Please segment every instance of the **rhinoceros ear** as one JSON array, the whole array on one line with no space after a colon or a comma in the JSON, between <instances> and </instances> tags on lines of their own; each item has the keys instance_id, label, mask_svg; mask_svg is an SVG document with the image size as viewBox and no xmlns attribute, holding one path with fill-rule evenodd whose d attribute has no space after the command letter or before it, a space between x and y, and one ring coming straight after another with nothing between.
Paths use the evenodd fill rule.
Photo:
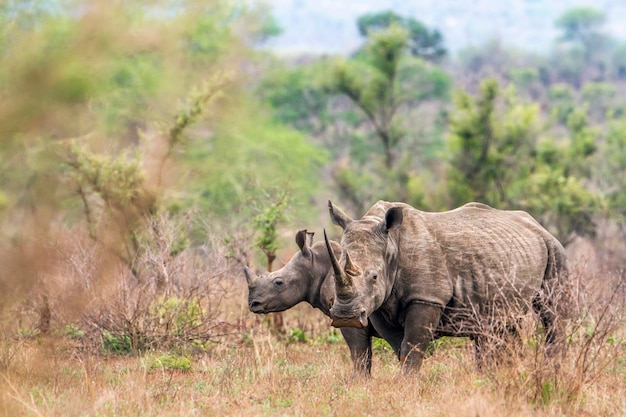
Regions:
<instances>
[{"instance_id":1,"label":"rhinoceros ear","mask_svg":"<svg viewBox=\"0 0 626 417\"><path fill-rule=\"evenodd\" d=\"M341 226L344 230L349 223L354 220L347 215L339 208L334 206L330 200L328 202L330 217L334 224Z\"/></svg>"},{"instance_id":2,"label":"rhinoceros ear","mask_svg":"<svg viewBox=\"0 0 626 417\"><path fill-rule=\"evenodd\" d=\"M390 230L401 225L403 221L403 211L401 207L393 207L386 211L384 227L386 231Z\"/></svg>"},{"instance_id":3,"label":"rhinoceros ear","mask_svg":"<svg viewBox=\"0 0 626 417\"><path fill-rule=\"evenodd\" d=\"M308 230L304 229L297 232L295 239L297 244L300 249L302 254L307 258L310 254L310 241L312 241L312 236L309 238L308 234L313 234L306 231Z\"/></svg>"}]
</instances>

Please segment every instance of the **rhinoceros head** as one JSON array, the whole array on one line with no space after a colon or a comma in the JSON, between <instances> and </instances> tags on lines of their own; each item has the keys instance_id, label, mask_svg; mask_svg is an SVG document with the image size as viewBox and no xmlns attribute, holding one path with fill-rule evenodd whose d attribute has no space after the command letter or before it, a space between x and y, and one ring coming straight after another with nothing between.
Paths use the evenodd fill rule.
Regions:
<instances>
[{"instance_id":1,"label":"rhinoceros head","mask_svg":"<svg viewBox=\"0 0 626 417\"><path fill-rule=\"evenodd\" d=\"M341 241L342 253L338 261L329 249L335 280L336 294L334 303L331 309L332 325L336 327L354 327L361 328L367 326L369 315L381 306L391 290L392 282L390 263L390 250L389 231L402 223L402 207L393 207L383 213L384 217L368 215L358 220L353 220L329 201L329 210L332 221L343 228L343 233Z\"/></svg>"},{"instance_id":2,"label":"rhinoceros head","mask_svg":"<svg viewBox=\"0 0 626 417\"><path fill-rule=\"evenodd\" d=\"M292 307L305 299L308 289L309 281L307 277L312 273L314 261L311 248L313 233L302 230L296 234L296 242L300 249L284 267L272 272L259 275L251 272L247 266L244 269L249 291L248 303L251 311L258 314L283 311Z\"/></svg>"}]
</instances>

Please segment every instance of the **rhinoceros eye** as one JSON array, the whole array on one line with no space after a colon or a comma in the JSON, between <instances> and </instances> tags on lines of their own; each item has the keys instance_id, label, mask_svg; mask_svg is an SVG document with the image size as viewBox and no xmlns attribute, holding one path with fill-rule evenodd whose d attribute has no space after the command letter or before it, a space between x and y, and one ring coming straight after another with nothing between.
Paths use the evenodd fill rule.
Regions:
<instances>
[{"instance_id":1,"label":"rhinoceros eye","mask_svg":"<svg viewBox=\"0 0 626 417\"><path fill-rule=\"evenodd\" d=\"M280 278L276 278L274 281L274 285L278 287L281 287L284 283L282 279Z\"/></svg>"}]
</instances>

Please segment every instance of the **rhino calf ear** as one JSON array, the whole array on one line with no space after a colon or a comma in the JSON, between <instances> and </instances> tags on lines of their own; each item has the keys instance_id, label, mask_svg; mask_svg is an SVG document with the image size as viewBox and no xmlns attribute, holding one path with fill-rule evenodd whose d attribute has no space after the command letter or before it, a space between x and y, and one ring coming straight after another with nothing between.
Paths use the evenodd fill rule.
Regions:
<instances>
[{"instance_id":1,"label":"rhino calf ear","mask_svg":"<svg viewBox=\"0 0 626 417\"><path fill-rule=\"evenodd\" d=\"M307 231L308 230L304 229L297 232L295 240L302 253L305 257L310 255L310 251L308 242L312 239L312 233L307 232ZM309 238L309 233L311 236L311 238Z\"/></svg>"},{"instance_id":2,"label":"rhino calf ear","mask_svg":"<svg viewBox=\"0 0 626 417\"><path fill-rule=\"evenodd\" d=\"M312 247L313 246L313 242L314 232L306 231L306 242L308 247Z\"/></svg>"},{"instance_id":3,"label":"rhino calf ear","mask_svg":"<svg viewBox=\"0 0 626 417\"><path fill-rule=\"evenodd\" d=\"M302 229L304 230L301 230L296 233L295 240L299 248L302 250L306 243L306 233L307 233L306 229Z\"/></svg>"},{"instance_id":4,"label":"rhino calf ear","mask_svg":"<svg viewBox=\"0 0 626 417\"><path fill-rule=\"evenodd\" d=\"M386 231L390 230L401 225L403 221L403 211L401 207L392 207L386 212L385 217L385 227Z\"/></svg>"}]
</instances>

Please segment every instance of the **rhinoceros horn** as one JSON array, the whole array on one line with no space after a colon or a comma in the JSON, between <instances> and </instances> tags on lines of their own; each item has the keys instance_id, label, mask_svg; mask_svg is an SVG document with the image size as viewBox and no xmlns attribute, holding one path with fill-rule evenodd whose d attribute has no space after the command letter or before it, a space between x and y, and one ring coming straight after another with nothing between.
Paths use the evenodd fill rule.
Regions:
<instances>
[{"instance_id":1,"label":"rhinoceros horn","mask_svg":"<svg viewBox=\"0 0 626 417\"><path fill-rule=\"evenodd\" d=\"M350 257L348 252L346 251L345 256L346 254L346 258L345 273L349 276L356 276L360 275L360 268L354 263L352 261Z\"/></svg>"},{"instance_id":2,"label":"rhinoceros horn","mask_svg":"<svg viewBox=\"0 0 626 417\"><path fill-rule=\"evenodd\" d=\"M350 290L352 286L352 282L350 277L346 275L339 265L338 261L335 256L334 252L327 237L326 232L324 228L324 238L326 245L330 258L334 273L337 294L344 293Z\"/></svg>"},{"instance_id":3,"label":"rhinoceros horn","mask_svg":"<svg viewBox=\"0 0 626 417\"><path fill-rule=\"evenodd\" d=\"M244 266L244 273L248 284L251 284L255 279L255 278L250 272L248 267L246 266Z\"/></svg>"}]
</instances>

